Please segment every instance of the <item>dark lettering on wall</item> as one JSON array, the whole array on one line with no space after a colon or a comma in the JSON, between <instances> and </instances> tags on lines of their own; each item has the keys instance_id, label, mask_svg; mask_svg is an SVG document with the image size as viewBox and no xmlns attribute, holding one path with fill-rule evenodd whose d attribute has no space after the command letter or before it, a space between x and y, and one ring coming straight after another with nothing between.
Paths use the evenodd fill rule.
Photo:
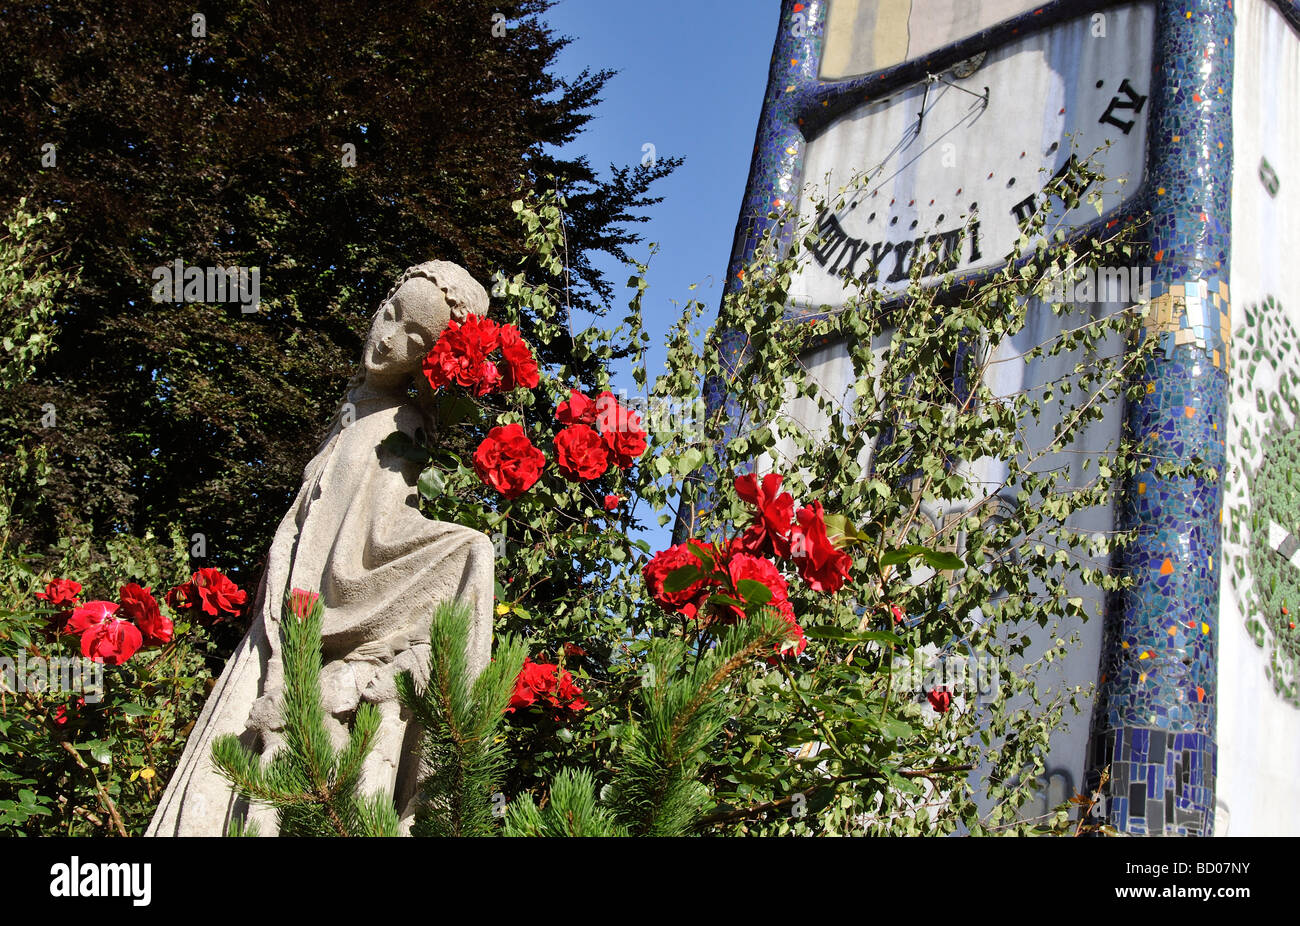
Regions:
<instances>
[{"instance_id":1,"label":"dark lettering on wall","mask_svg":"<svg viewBox=\"0 0 1300 926\"><path fill-rule=\"evenodd\" d=\"M1023 227L1029 220L1035 210L1035 205L1038 194L1031 194L1012 206L1011 211L1015 218L1018 225Z\"/></svg>"},{"instance_id":2,"label":"dark lettering on wall","mask_svg":"<svg viewBox=\"0 0 1300 926\"><path fill-rule=\"evenodd\" d=\"M832 254L841 247L843 243L848 237L839 222L837 217L827 211L818 221L816 228L816 238L809 246L810 254L819 265L825 267Z\"/></svg>"},{"instance_id":3,"label":"dark lettering on wall","mask_svg":"<svg viewBox=\"0 0 1300 926\"><path fill-rule=\"evenodd\" d=\"M894 248L895 262L895 269L886 282L893 283L903 280L908 274L909 266L908 255L923 242L924 238L919 238L912 241L906 241L897 243Z\"/></svg>"},{"instance_id":4,"label":"dark lettering on wall","mask_svg":"<svg viewBox=\"0 0 1300 926\"><path fill-rule=\"evenodd\" d=\"M1081 198L1083 194L1095 179L1097 175L1086 168L1072 153L1067 160L1057 172L1053 175L1046 188L1056 190L1058 183L1075 196Z\"/></svg>"},{"instance_id":5,"label":"dark lettering on wall","mask_svg":"<svg viewBox=\"0 0 1300 926\"><path fill-rule=\"evenodd\" d=\"M873 242L852 237L843 228L837 216L827 212L818 219L814 236L808 246L812 259L827 272L837 276L846 274L869 284L879 281L882 275L882 262L892 254L895 263L885 282L897 282L907 277L912 263L921 254L928 254L932 248L935 254L926 257L925 275L953 269L960 263L960 249L964 230L960 228L938 232L932 235L898 243L883 241ZM979 222L971 222L969 232L971 243L969 261L981 259L978 237Z\"/></svg>"},{"instance_id":6,"label":"dark lettering on wall","mask_svg":"<svg viewBox=\"0 0 1300 926\"><path fill-rule=\"evenodd\" d=\"M1136 117L1127 121L1116 118L1115 114L1116 110L1124 110L1131 111L1135 117L1140 113L1148 97L1139 94L1131 85L1128 78L1124 78L1119 87L1119 91L1127 96L1127 100L1121 100L1119 95L1112 97L1105 111L1099 120L1101 124L1110 124L1116 126L1127 136L1136 123Z\"/></svg>"},{"instance_id":7,"label":"dark lettering on wall","mask_svg":"<svg viewBox=\"0 0 1300 926\"><path fill-rule=\"evenodd\" d=\"M953 270L960 261L960 249L961 228L928 236L925 240L926 252L926 262L921 273L922 278Z\"/></svg>"}]
</instances>

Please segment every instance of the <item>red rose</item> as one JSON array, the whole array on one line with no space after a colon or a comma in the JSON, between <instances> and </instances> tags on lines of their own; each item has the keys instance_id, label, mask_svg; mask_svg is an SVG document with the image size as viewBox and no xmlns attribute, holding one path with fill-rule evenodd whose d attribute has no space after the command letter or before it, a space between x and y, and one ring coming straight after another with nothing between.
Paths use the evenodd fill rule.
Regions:
<instances>
[{"instance_id":1,"label":"red rose","mask_svg":"<svg viewBox=\"0 0 1300 926\"><path fill-rule=\"evenodd\" d=\"M773 555L784 557L790 556L790 537L794 513L793 497L787 492L780 492L782 477L776 474L765 475L760 483L756 475L750 474L735 478L735 487L740 498L755 507L757 516L741 537L741 547L756 555Z\"/></svg>"},{"instance_id":2,"label":"red rose","mask_svg":"<svg viewBox=\"0 0 1300 926\"><path fill-rule=\"evenodd\" d=\"M499 334L505 369L502 372L506 389L521 387L530 389L538 387L540 381L538 365L532 352L525 342L516 326L507 324L500 327Z\"/></svg>"},{"instance_id":3,"label":"red rose","mask_svg":"<svg viewBox=\"0 0 1300 926\"><path fill-rule=\"evenodd\" d=\"M432 388L436 391L456 381L460 365L452 345L441 337L422 363L422 371ZM456 324L453 320L450 324Z\"/></svg>"},{"instance_id":4,"label":"red rose","mask_svg":"<svg viewBox=\"0 0 1300 926\"><path fill-rule=\"evenodd\" d=\"M711 576L702 576L685 589L671 593L664 590L664 581L674 570L687 566L693 566L705 571L700 561L688 549L689 544L711 556L715 554L712 544L696 540L690 540L683 544L674 545L656 554L643 568L643 577L652 598L659 606L667 611L680 613L689 618L697 617L700 601L717 581Z\"/></svg>"},{"instance_id":5,"label":"red rose","mask_svg":"<svg viewBox=\"0 0 1300 926\"><path fill-rule=\"evenodd\" d=\"M224 619L224 614L237 615L247 599L246 593L216 568L209 567L195 571L188 582L170 589L166 596L166 601L173 609L180 610L199 608L202 614L215 618L218 622Z\"/></svg>"},{"instance_id":6,"label":"red rose","mask_svg":"<svg viewBox=\"0 0 1300 926\"><path fill-rule=\"evenodd\" d=\"M945 713L950 709L952 694L946 687L934 687L927 694L927 699L934 710L939 713Z\"/></svg>"},{"instance_id":7,"label":"red rose","mask_svg":"<svg viewBox=\"0 0 1300 926\"><path fill-rule=\"evenodd\" d=\"M515 684L515 688L506 710L507 713L512 712L517 708L531 706L536 700L553 686L556 666L548 664L532 662L531 657L526 657Z\"/></svg>"},{"instance_id":8,"label":"red rose","mask_svg":"<svg viewBox=\"0 0 1300 926\"><path fill-rule=\"evenodd\" d=\"M612 511L616 509L621 501L623 497L613 494L607 494L604 498L604 506L606 510Z\"/></svg>"},{"instance_id":9,"label":"red rose","mask_svg":"<svg viewBox=\"0 0 1300 926\"><path fill-rule=\"evenodd\" d=\"M73 610L64 628L64 632L70 634L82 634L90 628L108 620L112 620L119 607L118 603L96 600L84 604Z\"/></svg>"},{"instance_id":10,"label":"red rose","mask_svg":"<svg viewBox=\"0 0 1300 926\"><path fill-rule=\"evenodd\" d=\"M770 600L765 604L777 610L789 621L794 621L793 608L788 598L788 584L775 565L769 560L744 553L739 553L732 556L727 565L727 569L736 599L750 603L740 589L740 581L745 580L756 581L767 587L771 593ZM730 604L727 608L727 617L731 620L738 620L746 616L744 611Z\"/></svg>"},{"instance_id":11,"label":"red rose","mask_svg":"<svg viewBox=\"0 0 1300 926\"><path fill-rule=\"evenodd\" d=\"M520 424L514 423L492 428L475 452L473 460L476 473L482 481L509 499L516 498L534 485L540 477L546 462L545 455L531 443Z\"/></svg>"},{"instance_id":12,"label":"red rose","mask_svg":"<svg viewBox=\"0 0 1300 926\"><path fill-rule=\"evenodd\" d=\"M499 388L503 381L503 375L498 365L489 360L483 361L479 378L474 390L477 395L485 395Z\"/></svg>"},{"instance_id":13,"label":"red rose","mask_svg":"<svg viewBox=\"0 0 1300 926\"><path fill-rule=\"evenodd\" d=\"M791 556L797 561L800 574L812 590L833 593L842 587L852 566L852 558L835 547L828 539L822 504L815 500L813 506L800 509L797 515L798 525L792 529L791 544Z\"/></svg>"},{"instance_id":14,"label":"red rose","mask_svg":"<svg viewBox=\"0 0 1300 926\"><path fill-rule=\"evenodd\" d=\"M120 615L134 621L142 633L144 646L160 646L167 643L172 639L174 628L173 621L162 614L158 604L148 587L143 588L133 582L121 587L119 598L121 604Z\"/></svg>"},{"instance_id":15,"label":"red rose","mask_svg":"<svg viewBox=\"0 0 1300 926\"><path fill-rule=\"evenodd\" d=\"M310 615L320 597L317 593L295 588L289 594L289 602L291 613L301 620L306 620Z\"/></svg>"},{"instance_id":16,"label":"red rose","mask_svg":"<svg viewBox=\"0 0 1300 926\"><path fill-rule=\"evenodd\" d=\"M574 658L581 657L586 655L586 650L582 647L576 644L567 641L563 646L566 656Z\"/></svg>"},{"instance_id":17,"label":"red rose","mask_svg":"<svg viewBox=\"0 0 1300 926\"><path fill-rule=\"evenodd\" d=\"M556 463L566 478L572 481L593 480L603 476L609 465L609 455L605 444L597 433L586 425L576 424L562 429L555 438Z\"/></svg>"},{"instance_id":18,"label":"red rose","mask_svg":"<svg viewBox=\"0 0 1300 926\"><path fill-rule=\"evenodd\" d=\"M557 409L555 417L560 423L568 425L579 424L594 425L596 421L596 405L587 396L571 389L569 400L560 404Z\"/></svg>"},{"instance_id":19,"label":"red rose","mask_svg":"<svg viewBox=\"0 0 1300 926\"><path fill-rule=\"evenodd\" d=\"M141 631L129 621L111 617L106 620L92 625L82 634L80 648L83 656L92 660L114 666L124 664L141 646L143 641Z\"/></svg>"},{"instance_id":20,"label":"red rose","mask_svg":"<svg viewBox=\"0 0 1300 926\"><path fill-rule=\"evenodd\" d=\"M586 708L589 704L581 698L582 690L567 670L561 670L554 664L536 663L527 657L516 680L514 692L505 710L508 714L521 707L528 707L540 701L552 708L578 711Z\"/></svg>"},{"instance_id":21,"label":"red rose","mask_svg":"<svg viewBox=\"0 0 1300 926\"><path fill-rule=\"evenodd\" d=\"M75 702L69 702L64 705L59 705L54 712L54 719L56 723L61 725L65 724L70 716L76 717L80 712L80 708L85 707L85 701L84 697L78 697Z\"/></svg>"},{"instance_id":22,"label":"red rose","mask_svg":"<svg viewBox=\"0 0 1300 926\"><path fill-rule=\"evenodd\" d=\"M567 708L574 711L586 709L589 705L582 697L583 691L576 683L572 675L566 670L562 670L559 674L556 689L556 698L552 699L554 706Z\"/></svg>"},{"instance_id":23,"label":"red rose","mask_svg":"<svg viewBox=\"0 0 1300 926\"><path fill-rule=\"evenodd\" d=\"M35 593L35 597L43 600L55 608L69 609L75 607L78 602L78 597L82 589L81 584L71 580L61 578L57 578L49 582L44 591Z\"/></svg>"},{"instance_id":24,"label":"red rose","mask_svg":"<svg viewBox=\"0 0 1300 926\"><path fill-rule=\"evenodd\" d=\"M170 588L164 596L164 600L174 611L183 611L198 607L198 597L196 591L191 583L187 582Z\"/></svg>"},{"instance_id":25,"label":"red rose","mask_svg":"<svg viewBox=\"0 0 1300 926\"><path fill-rule=\"evenodd\" d=\"M778 656L785 655L799 656L806 649L807 641L802 628L792 614L782 614L789 628L789 634L786 641L777 644L773 647ZM769 663L776 664L776 658L769 658Z\"/></svg>"},{"instance_id":26,"label":"red rose","mask_svg":"<svg viewBox=\"0 0 1300 926\"><path fill-rule=\"evenodd\" d=\"M477 395L485 395L500 382L501 376L496 366L488 361L488 355L500 345L499 329L493 321L468 313L463 322L450 321L422 365L423 372L435 391L453 382L474 391Z\"/></svg>"},{"instance_id":27,"label":"red rose","mask_svg":"<svg viewBox=\"0 0 1300 926\"><path fill-rule=\"evenodd\" d=\"M638 413L618 403L611 392L601 392L596 401L596 426L618 466L627 469L647 448L647 433L641 426L641 420Z\"/></svg>"}]
</instances>

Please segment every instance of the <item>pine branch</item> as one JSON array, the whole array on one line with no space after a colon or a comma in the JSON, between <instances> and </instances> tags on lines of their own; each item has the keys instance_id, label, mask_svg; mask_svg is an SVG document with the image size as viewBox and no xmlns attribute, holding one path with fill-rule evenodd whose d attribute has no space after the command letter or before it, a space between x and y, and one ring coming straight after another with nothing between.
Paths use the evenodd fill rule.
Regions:
<instances>
[{"instance_id":1,"label":"pine branch","mask_svg":"<svg viewBox=\"0 0 1300 926\"><path fill-rule=\"evenodd\" d=\"M643 690L644 714L626 736L626 754L623 767L610 785L615 819L633 835L676 836L689 832L707 802L707 790L697 779L702 763L699 753L720 731L726 717L726 684L737 671L768 653L788 635L788 629L778 615L764 611L723 634L713 652L701 659L684 678L678 678L685 656L685 649L678 641L656 641L650 653L657 683Z\"/></svg>"},{"instance_id":2,"label":"pine branch","mask_svg":"<svg viewBox=\"0 0 1300 926\"><path fill-rule=\"evenodd\" d=\"M512 804L505 818L504 835L511 837L598 837L627 836L627 830L616 822L611 811L598 805L595 793L596 783L587 769L560 771L552 784L549 802L544 810L539 810L531 795L525 795Z\"/></svg>"},{"instance_id":3,"label":"pine branch","mask_svg":"<svg viewBox=\"0 0 1300 926\"><path fill-rule=\"evenodd\" d=\"M423 836L481 836L493 834L497 829L491 797L501 777L504 750L497 734L517 676L526 655L526 644L508 636L499 641L495 658L475 679L471 677L468 655L470 612L461 602L443 602L435 609L430 634L430 668L428 685L418 690L410 673L404 673L396 680L400 699L424 730L422 741L423 777L413 833Z\"/></svg>"},{"instance_id":4,"label":"pine branch","mask_svg":"<svg viewBox=\"0 0 1300 926\"><path fill-rule=\"evenodd\" d=\"M266 761L245 747L235 735L222 736L213 743L212 760L215 767L244 799L268 804L277 810L280 834L290 836L378 836L399 834L399 819L390 795L382 792L365 798L359 792L364 763L375 743L382 720L373 704L359 707L347 746L337 751L332 742L320 691L322 604L314 598L306 615L300 615L304 599L287 594L280 625L285 683L281 708L284 725L284 746ZM231 822L230 835L256 835L256 828L239 819Z\"/></svg>"}]
</instances>

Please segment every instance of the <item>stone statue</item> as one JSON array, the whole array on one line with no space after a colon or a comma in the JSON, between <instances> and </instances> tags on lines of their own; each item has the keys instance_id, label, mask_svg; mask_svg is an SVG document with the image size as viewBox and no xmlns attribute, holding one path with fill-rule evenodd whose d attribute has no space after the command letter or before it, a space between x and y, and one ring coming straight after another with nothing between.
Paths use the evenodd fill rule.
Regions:
<instances>
[{"instance_id":1,"label":"stone statue","mask_svg":"<svg viewBox=\"0 0 1300 926\"><path fill-rule=\"evenodd\" d=\"M410 668L422 683L427 676L429 627L435 603L455 597L472 608L470 659L475 672L488 663L491 643L494 547L485 535L468 527L429 520L419 512L415 487L419 466L380 445L396 429L413 436L419 427L432 434L435 424L427 416L428 383L419 375L421 363L451 318L487 313L487 293L462 267L436 260L407 269L380 307L365 344L361 371L352 381L328 434L304 472L302 487L275 534L254 606L253 623L209 696L147 832L148 836L225 835L231 817L246 813L268 835L276 832L274 809L244 803L211 765L212 744L221 734L236 733L247 746L270 756L282 738L278 704L282 673L278 624L285 592L297 588L320 593L324 608L322 685L325 711L335 720L338 743L345 742L348 722L361 701L375 703L383 718L382 730L364 768L363 793L391 792L405 828L410 828L418 782L417 730L397 701L394 677ZM409 393L413 377L421 400L413 401Z\"/></svg>"}]
</instances>

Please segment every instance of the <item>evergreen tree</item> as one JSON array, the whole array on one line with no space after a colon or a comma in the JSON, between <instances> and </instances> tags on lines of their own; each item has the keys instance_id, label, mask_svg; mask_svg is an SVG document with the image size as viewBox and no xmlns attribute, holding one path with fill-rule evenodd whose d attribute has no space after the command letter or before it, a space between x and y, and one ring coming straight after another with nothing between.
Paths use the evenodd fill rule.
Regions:
<instances>
[{"instance_id":1,"label":"evergreen tree","mask_svg":"<svg viewBox=\"0 0 1300 926\"><path fill-rule=\"evenodd\" d=\"M60 426L41 434L53 467L42 495L50 512L19 527L31 539L48 540L49 527L70 513L91 519L98 534L148 531L178 520L186 534L203 533L209 555L243 584L255 584L258 562L353 368L369 317L397 274L410 264L436 257L461 262L480 281L517 268L524 235L509 211L520 181L563 190L572 306L596 309L610 291L590 261L596 251L623 257L653 182L677 162L617 169L603 182L586 160L552 153L582 132L610 72L555 77L555 59L568 40L554 35L542 19L552 0L288 0L270 6L250 0L216 0L197 12L158 0L8 4L0 24L0 206L10 210L20 199L67 210L57 241L84 274L59 317L56 352L45 357L30 382L0 396L0 417L33 419L45 401L56 405ZM260 268L260 311L246 315L236 303L153 302L154 271L178 260L186 266ZM567 356L572 343L561 338L536 344L545 361Z\"/></svg>"},{"instance_id":2,"label":"evergreen tree","mask_svg":"<svg viewBox=\"0 0 1300 926\"><path fill-rule=\"evenodd\" d=\"M221 736L213 745L213 764L244 799L270 804L277 810L280 835L290 836L398 836L398 818L391 795L381 792L365 798L359 788L364 761L374 745L381 721L379 710L367 702L358 707L348 742L341 750L334 747L326 722L320 687L322 606L317 596L308 605L292 592L286 596L280 628L283 645L284 689L282 705L285 745L266 761L243 746L235 735ZM231 835L256 834L242 819L232 822Z\"/></svg>"},{"instance_id":3,"label":"evergreen tree","mask_svg":"<svg viewBox=\"0 0 1300 926\"><path fill-rule=\"evenodd\" d=\"M428 684L419 689L409 671L397 677L399 697L423 730L420 802L412 832L419 836L486 836L495 832L495 813L501 802L494 801L506 757L500 733L501 720L528 649L525 643L507 635L497 642L495 659L475 678L471 675L467 652L471 613L458 602L442 602L436 607L431 627L431 653Z\"/></svg>"},{"instance_id":4,"label":"evergreen tree","mask_svg":"<svg viewBox=\"0 0 1300 926\"><path fill-rule=\"evenodd\" d=\"M423 729L422 799L413 831L416 835L481 836L502 832L509 836L687 836L710 803L709 791L699 780L708 744L718 736L729 715L730 686L740 672L771 652L788 634L788 627L775 612L767 611L726 630L708 653L697 654L688 668L688 650L681 640L655 640L642 677L641 709L626 727L625 746L603 802L596 796L596 780L588 769L564 769L554 777L544 809L528 794L519 795L506 812L503 832L493 818L505 804L497 789L504 773L502 717L527 649L512 636L500 640L494 661L471 683L466 655L470 615L462 605L448 602L437 607L431 628L430 684L418 691L409 672L399 677L399 694Z\"/></svg>"}]
</instances>

